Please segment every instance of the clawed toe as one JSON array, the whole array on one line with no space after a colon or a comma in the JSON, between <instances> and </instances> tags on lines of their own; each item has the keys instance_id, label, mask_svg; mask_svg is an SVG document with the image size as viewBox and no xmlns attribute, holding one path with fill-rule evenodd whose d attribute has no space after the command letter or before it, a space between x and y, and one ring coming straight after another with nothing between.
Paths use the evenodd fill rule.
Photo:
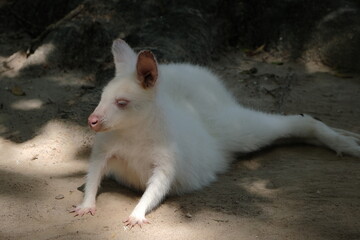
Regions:
<instances>
[{"instance_id":1,"label":"clawed toe","mask_svg":"<svg viewBox=\"0 0 360 240\"><path fill-rule=\"evenodd\" d=\"M126 220L122 222L125 224L123 225L130 228L131 230L134 226L139 225L140 228L146 224L150 224L150 222L145 218L139 218L131 216Z\"/></svg>"},{"instance_id":2,"label":"clawed toe","mask_svg":"<svg viewBox=\"0 0 360 240\"><path fill-rule=\"evenodd\" d=\"M69 210L71 211L68 212L73 213L75 213L74 217L80 216L80 217L84 216L84 215L89 213L93 216L94 216L96 212L96 208L94 207L86 207L76 206Z\"/></svg>"}]
</instances>

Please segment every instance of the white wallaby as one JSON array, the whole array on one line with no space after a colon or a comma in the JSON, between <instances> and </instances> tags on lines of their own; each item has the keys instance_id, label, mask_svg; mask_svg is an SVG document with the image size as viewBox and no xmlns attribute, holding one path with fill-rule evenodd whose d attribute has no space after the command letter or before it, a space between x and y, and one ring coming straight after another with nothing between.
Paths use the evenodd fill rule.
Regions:
<instances>
[{"instance_id":1,"label":"white wallaby","mask_svg":"<svg viewBox=\"0 0 360 240\"><path fill-rule=\"evenodd\" d=\"M138 55L122 40L118 39L113 42L112 50L116 68L115 76L104 89L99 104L88 120L90 127L97 132L91 156L89 170L86 181L84 201L71 212L81 216L87 213L94 214L96 194L103 175L110 175L120 183L145 192L125 223L129 227L149 223L144 216L160 203L168 193L180 194L202 188L215 180L217 174L225 171L231 161L230 152L249 152L257 150L280 138L293 137L311 139L337 152L360 157L359 134L331 128L307 115L298 115L286 116L264 113L247 109L241 106L225 88L217 77L205 68L187 64L174 64L158 65L154 55L149 51L141 51Z\"/></svg>"}]
</instances>

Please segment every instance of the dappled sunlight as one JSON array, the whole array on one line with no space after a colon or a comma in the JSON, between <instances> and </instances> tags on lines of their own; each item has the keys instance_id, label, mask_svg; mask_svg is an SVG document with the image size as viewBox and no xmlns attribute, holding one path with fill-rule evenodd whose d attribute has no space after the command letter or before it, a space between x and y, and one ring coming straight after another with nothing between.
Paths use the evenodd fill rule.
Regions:
<instances>
[{"instance_id":1,"label":"dappled sunlight","mask_svg":"<svg viewBox=\"0 0 360 240\"><path fill-rule=\"evenodd\" d=\"M252 239L252 231L251 222L247 222L239 216L229 215L217 212L210 211L207 209L202 209L194 215L190 213L186 214L174 207L165 203L157 210L149 215L148 218L151 224L145 228L156 229L156 237L163 239L167 239L167 236L171 236L173 232L176 232L176 239ZM241 225L241 231L234 231L234 229L238 229ZM131 233L131 231L127 229L127 234ZM216 228L221 225L223 229Z\"/></svg>"},{"instance_id":2,"label":"dappled sunlight","mask_svg":"<svg viewBox=\"0 0 360 240\"><path fill-rule=\"evenodd\" d=\"M92 143L91 134L83 128L69 122L65 122L57 120L53 120L49 122L41 129L40 134L31 140L21 145L24 152L29 152L28 156L32 158L36 157L36 164L45 166L47 169L38 169L43 173L59 173L60 165L64 172L68 173L73 171L78 166L84 167L87 162L80 161L76 161L78 151L83 147Z\"/></svg>"},{"instance_id":3,"label":"dappled sunlight","mask_svg":"<svg viewBox=\"0 0 360 240\"><path fill-rule=\"evenodd\" d=\"M41 109L44 103L39 99L27 99L25 100L20 100L15 102L11 104L11 108L12 108L16 110L21 110L25 111L32 110Z\"/></svg>"},{"instance_id":4,"label":"dappled sunlight","mask_svg":"<svg viewBox=\"0 0 360 240\"><path fill-rule=\"evenodd\" d=\"M83 178L87 169L87 161L77 154L85 146L89 146L93 140L90 133L84 128L73 123L57 120L53 120L45 124L34 138L22 143L15 143L11 141L0 138L0 174L3 180L0 186L0 205L4 207L3 212L7 217L7 222L11 222L20 227L25 231L31 231L32 228L41 229L44 223L49 224L58 222L60 217L65 222L74 218L67 213L66 209L77 203L80 199L81 192L77 192L77 188L82 184ZM62 196L67 200L61 201L56 199L56 196ZM28 221L32 223L23 225L22 223Z\"/></svg>"},{"instance_id":5,"label":"dappled sunlight","mask_svg":"<svg viewBox=\"0 0 360 240\"><path fill-rule=\"evenodd\" d=\"M92 137L89 131L85 128L71 122L56 120L51 120L44 125L34 138L22 143L15 143L11 141L0 138L0 174L3 180L0 186L0 205L3 207L2 214L6 215L7 223L3 223L4 233L13 234L5 224L11 223L25 231L32 231L34 228L41 232L44 224L57 224L61 218L63 223L77 220L68 213L66 209L77 203L80 199L81 192L76 191L82 181L87 168L87 161L77 154L83 147L91 145ZM55 198L60 195L64 198L62 201ZM24 224L24 222L31 222L31 224Z\"/></svg>"},{"instance_id":6,"label":"dappled sunlight","mask_svg":"<svg viewBox=\"0 0 360 240\"><path fill-rule=\"evenodd\" d=\"M46 43L37 48L35 52L29 56L23 51L19 51L13 54L7 58L3 59L3 63L1 67L4 69L0 69L3 76L8 77L17 77L23 69L36 65L46 64L48 59L48 57L55 49L55 45L52 43Z\"/></svg>"},{"instance_id":7,"label":"dappled sunlight","mask_svg":"<svg viewBox=\"0 0 360 240\"><path fill-rule=\"evenodd\" d=\"M251 217L244 215L238 215L228 214L206 208L201 208L196 213L179 211L180 206L175 207L171 204L165 202L161 207L147 217L152 224L145 227L151 231L155 228L161 239L172 234L176 230L176 239L288 239L285 236L289 234L301 234L297 239L306 239L301 236L314 234L313 229L308 229L307 233L301 233L304 231L299 228L297 221L302 221L301 217L298 217L300 209L296 209L296 206L301 206L301 203L292 203L290 207L284 206L278 201L265 204L263 203L256 203L262 208L263 212L257 216ZM279 228L282 231L279 233Z\"/></svg>"},{"instance_id":8,"label":"dappled sunlight","mask_svg":"<svg viewBox=\"0 0 360 240\"><path fill-rule=\"evenodd\" d=\"M7 57L3 57L0 59L2 64L0 66L0 71L2 76L9 77L15 77L19 75L19 72L23 65L25 64L26 60L26 53L23 51L19 51L12 54L12 55L6 58Z\"/></svg>"},{"instance_id":9,"label":"dappled sunlight","mask_svg":"<svg viewBox=\"0 0 360 240\"><path fill-rule=\"evenodd\" d=\"M16 160L18 153L16 150L16 144L15 144L10 141L0 138L0 163L3 168L4 165L4 167L6 166L5 162L9 161L9 159L15 158Z\"/></svg>"},{"instance_id":10,"label":"dappled sunlight","mask_svg":"<svg viewBox=\"0 0 360 240\"><path fill-rule=\"evenodd\" d=\"M308 74L323 73L332 73L333 71L331 68L323 64L318 61L314 61L308 60L309 61L304 61L303 64L305 72L310 73ZM304 56L313 54L312 51L313 50L308 50L304 52Z\"/></svg>"},{"instance_id":11,"label":"dappled sunlight","mask_svg":"<svg viewBox=\"0 0 360 240\"><path fill-rule=\"evenodd\" d=\"M34 65L38 65L46 63L48 57L55 49L55 45L52 43L45 43L37 48L35 52L28 57L27 61L23 67L28 66Z\"/></svg>"},{"instance_id":12,"label":"dappled sunlight","mask_svg":"<svg viewBox=\"0 0 360 240\"><path fill-rule=\"evenodd\" d=\"M88 86L92 86L94 83L94 78L91 74L89 75L85 75L84 77L84 73L80 72L73 71L69 73L63 73L53 74L46 77L48 81L55 83L58 87L77 87L86 86L85 88Z\"/></svg>"},{"instance_id":13,"label":"dappled sunlight","mask_svg":"<svg viewBox=\"0 0 360 240\"><path fill-rule=\"evenodd\" d=\"M98 101L98 91L89 85L94 84L84 74L76 71L66 72L55 70L45 71L41 68L38 76L36 68L33 72L25 72L24 74L14 78L6 77L2 77L0 81L3 88L0 89L0 133L2 137L18 143L27 141L34 137L48 122L54 119L61 119L81 125L86 125L88 115L92 112L95 107L95 101Z\"/></svg>"},{"instance_id":14,"label":"dappled sunlight","mask_svg":"<svg viewBox=\"0 0 360 240\"><path fill-rule=\"evenodd\" d=\"M276 195L280 190L275 188L274 184L269 180L263 179L257 179L253 180L249 179L244 179L239 185L249 192L256 195L263 197L271 198L276 196Z\"/></svg>"},{"instance_id":15,"label":"dappled sunlight","mask_svg":"<svg viewBox=\"0 0 360 240\"><path fill-rule=\"evenodd\" d=\"M78 153L82 148L91 146L92 138L92 134L85 128L72 123L58 120L52 120L45 125L34 138L23 143L18 144L7 141L0 138L0 163L20 172L28 171L30 168L32 173L45 175L68 174L74 171L84 171L87 165L86 161L80 161Z\"/></svg>"},{"instance_id":16,"label":"dappled sunlight","mask_svg":"<svg viewBox=\"0 0 360 240\"><path fill-rule=\"evenodd\" d=\"M245 167L250 170L256 170L260 168L261 167L261 163L260 161L255 159L256 160L252 159L254 160L245 161L241 161L241 165Z\"/></svg>"}]
</instances>

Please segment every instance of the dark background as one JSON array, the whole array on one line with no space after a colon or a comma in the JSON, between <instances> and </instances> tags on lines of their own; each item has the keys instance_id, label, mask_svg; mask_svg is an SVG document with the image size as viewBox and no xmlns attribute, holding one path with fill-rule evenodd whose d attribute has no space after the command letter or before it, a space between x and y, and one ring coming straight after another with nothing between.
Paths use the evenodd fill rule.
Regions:
<instances>
[{"instance_id":1,"label":"dark background","mask_svg":"<svg viewBox=\"0 0 360 240\"><path fill-rule=\"evenodd\" d=\"M305 0L280 0L276 1L256 0L201 0L197 1L187 0L174 1L156 0L137 1L133 0L112 1L104 0L55 0L51 1L37 0L2 0L0 4L0 30L3 41L9 41L9 32L16 32L15 39L23 38L18 49L0 49L0 55L8 55L20 49L31 55L42 44L50 42L56 45L57 49L49 59L56 66L81 69L87 71L92 71L105 62L111 62L111 56L108 50L114 38L120 37L136 48L148 48L154 51L160 61L189 61L195 63L205 64L218 52L228 47L255 48L265 44L265 51L275 51L285 54L293 61L303 57L304 51L311 51L311 57L316 58L332 68L347 72L360 71L360 26L359 1L355 0L344 1L340 0L319 1Z\"/></svg>"}]
</instances>

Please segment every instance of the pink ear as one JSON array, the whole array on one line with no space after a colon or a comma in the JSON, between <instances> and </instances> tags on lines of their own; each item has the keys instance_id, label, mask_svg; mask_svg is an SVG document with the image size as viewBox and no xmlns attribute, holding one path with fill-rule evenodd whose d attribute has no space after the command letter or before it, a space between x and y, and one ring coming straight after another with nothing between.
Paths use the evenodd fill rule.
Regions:
<instances>
[{"instance_id":1,"label":"pink ear","mask_svg":"<svg viewBox=\"0 0 360 240\"><path fill-rule=\"evenodd\" d=\"M146 89L154 86L157 80L158 76L158 72L157 63L155 57L151 51L148 51L144 50L146 51L141 51L138 56L136 68L137 72L137 77L140 82L142 86L142 87Z\"/></svg>"},{"instance_id":2,"label":"pink ear","mask_svg":"<svg viewBox=\"0 0 360 240\"><path fill-rule=\"evenodd\" d=\"M117 73L128 70L133 70L135 66L136 60L136 55L135 53L125 41L121 39L117 39L113 41L112 48L112 53L113 53L116 70Z\"/></svg>"}]
</instances>

